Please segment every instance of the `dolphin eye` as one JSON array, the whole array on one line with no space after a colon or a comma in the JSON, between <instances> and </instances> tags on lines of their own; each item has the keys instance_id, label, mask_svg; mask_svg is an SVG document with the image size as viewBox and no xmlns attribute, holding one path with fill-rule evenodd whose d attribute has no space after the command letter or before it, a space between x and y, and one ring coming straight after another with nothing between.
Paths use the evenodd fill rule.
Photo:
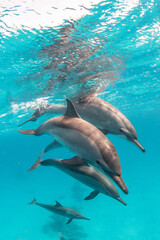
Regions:
<instances>
[{"instance_id":1,"label":"dolphin eye","mask_svg":"<svg viewBox=\"0 0 160 240\"><path fill-rule=\"evenodd\" d=\"M100 162L98 161L95 162L99 165L100 165Z\"/></svg>"}]
</instances>

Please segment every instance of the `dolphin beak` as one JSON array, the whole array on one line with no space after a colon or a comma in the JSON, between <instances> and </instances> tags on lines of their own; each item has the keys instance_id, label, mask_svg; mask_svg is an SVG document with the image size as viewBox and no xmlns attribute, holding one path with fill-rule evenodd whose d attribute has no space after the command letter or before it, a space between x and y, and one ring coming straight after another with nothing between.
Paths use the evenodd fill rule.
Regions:
<instances>
[{"instance_id":1,"label":"dolphin beak","mask_svg":"<svg viewBox=\"0 0 160 240\"><path fill-rule=\"evenodd\" d=\"M19 127L30 121L36 121L36 120L35 116L31 116L29 119L17 126Z\"/></svg>"},{"instance_id":2,"label":"dolphin beak","mask_svg":"<svg viewBox=\"0 0 160 240\"><path fill-rule=\"evenodd\" d=\"M130 140L142 150L142 152L145 152L145 150L139 142L135 139L128 139Z\"/></svg>"},{"instance_id":3,"label":"dolphin beak","mask_svg":"<svg viewBox=\"0 0 160 240\"><path fill-rule=\"evenodd\" d=\"M123 200L123 198L122 200L120 197L116 198L116 199L124 205L126 206L127 205Z\"/></svg>"},{"instance_id":4,"label":"dolphin beak","mask_svg":"<svg viewBox=\"0 0 160 240\"><path fill-rule=\"evenodd\" d=\"M105 174L106 172L108 176L109 175L114 181L121 189L125 194L128 194L128 190L127 186L126 186L124 181L123 180L121 176L117 176L112 174L105 171Z\"/></svg>"}]
</instances>

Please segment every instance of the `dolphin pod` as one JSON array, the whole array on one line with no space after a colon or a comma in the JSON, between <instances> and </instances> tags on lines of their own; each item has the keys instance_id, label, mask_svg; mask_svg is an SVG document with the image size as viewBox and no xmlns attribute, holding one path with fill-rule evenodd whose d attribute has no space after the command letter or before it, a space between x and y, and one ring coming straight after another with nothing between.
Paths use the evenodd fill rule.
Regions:
<instances>
[{"instance_id":1,"label":"dolphin pod","mask_svg":"<svg viewBox=\"0 0 160 240\"><path fill-rule=\"evenodd\" d=\"M43 161L40 157L38 159L28 171L30 171L36 168L41 165L44 166L50 166L55 167L61 170L74 178L88 186L94 190L85 199L85 200L89 200L94 198L100 193L107 195L119 201L123 204L126 205L126 203L121 199L119 194L116 188L110 180L101 172L92 166L91 166L86 163L79 165L79 157L76 156L68 160L72 161L76 164L74 165L68 165L67 160L65 159L48 159Z\"/></svg>"},{"instance_id":2,"label":"dolphin pod","mask_svg":"<svg viewBox=\"0 0 160 240\"><path fill-rule=\"evenodd\" d=\"M56 139L56 143L58 142L67 147L79 157L79 164L83 164L85 160L92 165L103 170L106 174L109 173L111 177L126 194L129 192L121 176L121 170L120 161L116 150L114 146L106 136L98 129L85 120L81 119L73 105L71 101L67 100L67 108L66 112L63 116L57 117L50 119L42 124L36 129L26 130L19 130L22 134L34 135L38 136L44 134L48 134L52 135ZM76 163L74 161L68 160L68 164L73 165ZM50 144L52 146L55 141ZM49 148L51 146L46 146Z\"/></svg>"},{"instance_id":3,"label":"dolphin pod","mask_svg":"<svg viewBox=\"0 0 160 240\"><path fill-rule=\"evenodd\" d=\"M72 223L70 222L74 219L78 219L91 220L87 218L82 215L82 214L75 210L71 208L62 206L59 202L56 201L56 205L51 205L39 203L38 204L35 198L31 203L28 204L33 205L35 204L43 208L56 214L58 214L69 218L69 219L66 224Z\"/></svg>"},{"instance_id":4,"label":"dolphin pod","mask_svg":"<svg viewBox=\"0 0 160 240\"><path fill-rule=\"evenodd\" d=\"M67 109L65 114L59 117L52 118L40 125L37 129L25 130L17 130L23 134L39 136L44 134L48 134L54 137L56 141L67 147L78 156L87 160L91 164L99 168L110 172L116 175L121 176L121 170L120 161L117 152L115 148L108 138L98 129L94 126L85 120L81 119L73 105L71 101L67 99ZM82 159L80 163L85 162Z\"/></svg>"},{"instance_id":5,"label":"dolphin pod","mask_svg":"<svg viewBox=\"0 0 160 240\"><path fill-rule=\"evenodd\" d=\"M108 133L125 136L129 140L135 144L144 152L144 149L137 140L137 135L134 128L126 117L118 110L108 103L94 96L89 96L81 99L73 105L71 101L67 99L67 108L64 106L55 106L58 108L48 106L45 111L42 107L42 111L37 110L26 122L30 121L34 121L39 117L47 112L57 112L62 111L64 115L52 118L40 125L37 129L23 130L17 130L23 134L39 136L45 134L51 135L54 139L44 150L42 154L60 146L64 146L77 155L78 156L67 159L49 159L43 160L39 157L37 161L32 166L28 171L30 171L40 166L49 166L56 167L94 190L84 199L89 200L95 198L100 193L111 197L126 205L126 204L121 198L115 186L109 178L110 178L127 194L128 190L121 176L121 167L118 154L114 146L111 142L105 135ZM70 208L64 207L56 201L56 205L50 205L37 203L35 198L30 204L35 204L55 213L65 216L69 218L67 224L71 222L74 219L88 219L78 212Z\"/></svg>"},{"instance_id":6,"label":"dolphin pod","mask_svg":"<svg viewBox=\"0 0 160 240\"><path fill-rule=\"evenodd\" d=\"M138 141L137 138L137 134L135 129L128 119L116 108L112 105L105 101L99 98L92 94L79 100L73 103L78 112L81 117L85 120L89 122L98 128L105 134L112 134L124 136L125 138L133 143L139 147L142 151L143 152L145 152L145 150ZM36 121L40 116L45 114L48 113L64 113L66 109L66 106L62 105L49 105L46 107L42 107L39 109L37 109L31 117L23 123L18 126L20 126L30 121Z\"/></svg>"}]
</instances>

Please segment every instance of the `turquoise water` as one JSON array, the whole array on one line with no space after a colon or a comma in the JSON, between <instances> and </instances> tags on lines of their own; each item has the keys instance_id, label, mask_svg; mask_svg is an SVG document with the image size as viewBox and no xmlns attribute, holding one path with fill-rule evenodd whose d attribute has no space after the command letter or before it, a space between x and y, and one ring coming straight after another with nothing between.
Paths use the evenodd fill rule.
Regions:
<instances>
[{"instance_id":1,"label":"turquoise water","mask_svg":"<svg viewBox=\"0 0 160 240\"><path fill-rule=\"evenodd\" d=\"M21 14L19 10L21 5L15 4L11 7L7 6L2 1L1 6L0 57L1 62L0 77L0 114L1 122L0 126L1 158L0 176L1 192L0 204L1 208L1 239L18 240L59 239L58 232L67 240L94 239L102 239L119 240L123 239L140 240L160 239L160 233L159 224L160 220L159 155L160 89L159 85L160 67L159 49L160 39L160 21L159 17L160 9L157 1L120 1L101 2L92 6L85 15L77 19L67 20L56 26L21 26L11 25L7 17L15 18ZM130 193L126 195L117 187L121 196L127 204L127 207L104 195L100 194L94 199L90 201L83 200L92 190L55 168L41 166L33 171L26 172L36 160L42 149L51 142L52 138L48 136L35 137L23 135L17 132L17 126L31 116L37 107L44 106L48 103L61 103L67 98L87 95L96 91L99 97L107 101L124 113L136 129L139 141L146 148L146 153L142 153L138 148L127 141L116 136L108 135L119 155L121 163L123 177ZM26 204L32 201L35 196L40 203L55 204L55 200L59 201L62 205L74 208L92 220L90 221L75 220L70 224L66 226L66 218L54 215L36 206ZM50 152L44 155L42 159L53 158L67 158L74 155L65 148L61 148ZM22 129L36 128L52 115L44 115L35 122L27 123ZM31 12L29 7L24 4L23 12ZM32 14L40 15L37 4L37 11ZM46 6L44 11L52 13Z\"/></svg>"}]
</instances>

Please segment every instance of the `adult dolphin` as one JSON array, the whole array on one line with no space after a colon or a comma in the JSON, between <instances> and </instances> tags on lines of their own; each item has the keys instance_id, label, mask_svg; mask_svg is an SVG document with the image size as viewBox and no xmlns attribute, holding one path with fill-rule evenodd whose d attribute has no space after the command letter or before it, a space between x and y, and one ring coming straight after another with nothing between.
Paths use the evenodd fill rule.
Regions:
<instances>
[{"instance_id":1,"label":"adult dolphin","mask_svg":"<svg viewBox=\"0 0 160 240\"><path fill-rule=\"evenodd\" d=\"M38 204L35 198L34 199L31 203L28 204L33 205L35 204L41 207L46 209L47 210L52 212L69 218L68 222L66 224L72 223L70 222L74 219L78 219L91 220L87 218L82 215L82 214L75 210L71 208L62 206L58 201L56 201L56 205L51 205L39 203Z\"/></svg>"},{"instance_id":2,"label":"adult dolphin","mask_svg":"<svg viewBox=\"0 0 160 240\"><path fill-rule=\"evenodd\" d=\"M112 105L105 101L97 97L93 94L78 100L78 101L73 102L80 116L85 120L89 122L101 130L105 134L114 134L123 136L127 139L132 142L136 145L144 152L145 152L145 150L138 141L137 138L137 134L135 129L129 120L116 108ZM23 123L18 126L20 126L24 124L29 121L36 121L40 116L45 114L48 113L56 113L54 114L64 113L66 109L66 105L49 105L49 104L45 107L41 107L37 109L31 117Z\"/></svg>"},{"instance_id":3,"label":"adult dolphin","mask_svg":"<svg viewBox=\"0 0 160 240\"><path fill-rule=\"evenodd\" d=\"M79 159L81 164L85 159L90 163L100 168L110 172L116 175L121 175L121 170L120 161L117 152L115 148L108 138L98 129L94 126L88 122L80 118L74 106L70 100L67 100L67 109L65 114L61 116L50 119L42 124L36 129L26 130L17 130L24 134L30 135L34 135L39 136L44 134L48 134L54 137L56 141L67 147L78 156L84 159Z\"/></svg>"},{"instance_id":4,"label":"adult dolphin","mask_svg":"<svg viewBox=\"0 0 160 240\"><path fill-rule=\"evenodd\" d=\"M126 205L126 203L121 199L119 194L116 188L113 183L109 180L107 176L106 176L101 172L92 166L88 165L87 163L79 164L79 159L81 159L77 156L69 159L48 159L43 161L40 157L38 159L28 171L30 171L36 168L41 165L44 166L50 166L55 167L59 169L68 174L79 181L88 186L94 190L85 199L85 200L89 200L94 198L100 193L104 194L113 198L119 201L123 204ZM74 165L69 165L68 162L70 163L74 162Z\"/></svg>"}]
</instances>

